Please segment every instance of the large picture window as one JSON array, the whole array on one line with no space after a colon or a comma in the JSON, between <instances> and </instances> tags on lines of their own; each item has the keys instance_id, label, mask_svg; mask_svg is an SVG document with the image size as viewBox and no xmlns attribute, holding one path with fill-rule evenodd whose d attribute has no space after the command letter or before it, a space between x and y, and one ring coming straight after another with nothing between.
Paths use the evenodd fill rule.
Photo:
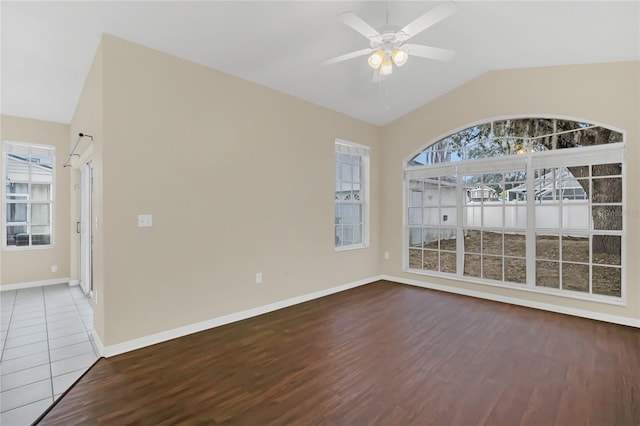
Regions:
<instances>
[{"instance_id":1,"label":"large picture window","mask_svg":"<svg viewBox=\"0 0 640 426\"><path fill-rule=\"evenodd\" d=\"M408 160L405 169L406 212L405 223L405 271L424 274L457 276L475 282L524 288L531 290L599 300L618 300L624 296L624 159L623 133L588 123L550 118L524 118L489 122L468 128L437 141Z\"/></svg>"},{"instance_id":2,"label":"large picture window","mask_svg":"<svg viewBox=\"0 0 640 426\"><path fill-rule=\"evenodd\" d=\"M336 250L364 247L368 246L369 226L368 222L369 148L365 146L342 141L335 141L335 246Z\"/></svg>"},{"instance_id":3,"label":"large picture window","mask_svg":"<svg viewBox=\"0 0 640 426\"><path fill-rule=\"evenodd\" d=\"M53 216L55 151L55 147L11 142L3 142L3 220L2 224L5 237L2 246L6 248L23 247L48 246L53 244Z\"/></svg>"}]
</instances>

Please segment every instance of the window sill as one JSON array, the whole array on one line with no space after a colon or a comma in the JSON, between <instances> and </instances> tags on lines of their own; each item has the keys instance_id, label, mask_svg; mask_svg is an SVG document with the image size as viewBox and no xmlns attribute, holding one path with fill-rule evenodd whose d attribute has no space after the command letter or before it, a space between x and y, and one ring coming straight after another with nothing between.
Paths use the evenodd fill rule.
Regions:
<instances>
[{"instance_id":1,"label":"window sill","mask_svg":"<svg viewBox=\"0 0 640 426\"><path fill-rule=\"evenodd\" d=\"M354 245L344 246L340 247L336 247L335 250L337 252L350 251L352 250L365 249L369 247L369 244L356 244Z\"/></svg>"},{"instance_id":2,"label":"window sill","mask_svg":"<svg viewBox=\"0 0 640 426\"><path fill-rule=\"evenodd\" d=\"M505 283L452 274L438 273L436 272L432 273L414 269L404 268L403 271L407 273L426 276L442 278L459 281L467 283L478 284L494 287L502 288L532 293L549 295L572 299L618 306L628 306L625 297L621 297L598 295L590 295L574 291L540 287L530 287L523 284L505 284Z\"/></svg>"},{"instance_id":3,"label":"window sill","mask_svg":"<svg viewBox=\"0 0 640 426\"><path fill-rule=\"evenodd\" d=\"M52 244L51 245L31 246L4 246L1 251L8 252L19 252L24 251L39 250L54 249L56 245Z\"/></svg>"}]
</instances>

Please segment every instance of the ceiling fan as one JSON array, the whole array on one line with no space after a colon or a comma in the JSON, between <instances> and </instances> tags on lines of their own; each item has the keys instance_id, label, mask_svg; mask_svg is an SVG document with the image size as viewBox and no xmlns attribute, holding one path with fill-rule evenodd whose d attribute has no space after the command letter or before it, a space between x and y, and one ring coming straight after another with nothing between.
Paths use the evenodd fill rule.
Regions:
<instances>
[{"instance_id":1,"label":"ceiling fan","mask_svg":"<svg viewBox=\"0 0 640 426\"><path fill-rule=\"evenodd\" d=\"M345 12L338 15L338 19L368 39L370 47L325 60L320 63L327 65L340 62L369 54L368 63L374 70L374 81L378 81L393 72L393 64L399 67L403 66L407 61L409 56L413 56L444 61L450 60L456 53L452 50L417 44L409 44L405 42L416 35L450 16L456 11L455 5L449 1L437 6L419 17L399 30L395 27L387 25L378 31L353 12Z\"/></svg>"}]
</instances>

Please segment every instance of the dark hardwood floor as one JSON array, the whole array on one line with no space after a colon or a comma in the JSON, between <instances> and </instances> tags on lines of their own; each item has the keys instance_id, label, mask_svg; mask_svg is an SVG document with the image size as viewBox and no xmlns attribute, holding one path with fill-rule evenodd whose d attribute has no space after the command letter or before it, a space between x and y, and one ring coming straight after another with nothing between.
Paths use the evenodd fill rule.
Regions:
<instances>
[{"instance_id":1,"label":"dark hardwood floor","mask_svg":"<svg viewBox=\"0 0 640 426\"><path fill-rule=\"evenodd\" d=\"M382 281L275 312L106 359L101 359L43 418L40 425L103 424L171 425L175 424L302 425L640 425L640 330Z\"/></svg>"}]
</instances>

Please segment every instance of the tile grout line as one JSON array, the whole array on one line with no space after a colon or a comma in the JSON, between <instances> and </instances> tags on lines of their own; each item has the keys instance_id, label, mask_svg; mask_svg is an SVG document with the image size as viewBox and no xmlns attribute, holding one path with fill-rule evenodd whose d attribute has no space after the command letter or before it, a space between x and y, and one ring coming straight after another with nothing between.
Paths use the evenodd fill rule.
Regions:
<instances>
[{"instance_id":1,"label":"tile grout line","mask_svg":"<svg viewBox=\"0 0 640 426\"><path fill-rule=\"evenodd\" d=\"M3 374L3 376L18 373L34 368L40 367L44 365L51 364L52 362L44 362L41 364L34 365L17 370L13 371L9 373ZM87 353L82 353L65 357L60 359L53 362L57 362L85 355L90 352L85 352ZM60 348L64 348L66 347L76 345L75 344L71 345L68 345ZM31 383L27 383L27 384L16 387L18 388L27 385ZM39 353L31 354L25 356L35 355ZM76 344L86 343L85 342L81 342ZM58 347L53 350L59 349ZM52 376L53 378L58 376ZM37 381L43 381L44 379ZM66 372L62 374L67 374ZM92 349L93 352L93 346ZM17 359L19 358L14 358Z\"/></svg>"},{"instance_id":2,"label":"tile grout line","mask_svg":"<svg viewBox=\"0 0 640 426\"><path fill-rule=\"evenodd\" d=\"M93 350L95 355L99 358L99 354L96 349L92 334L87 328L86 324L80 313L80 310L77 305L76 300L72 294L72 298L77 310L84 329L87 334ZM92 300L88 294L85 294L83 300L88 300L92 313L92 317L93 315L93 306L91 306L91 302Z\"/></svg>"},{"instance_id":3,"label":"tile grout line","mask_svg":"<svg viewBox=\"0 0 640 426\"><path fill-rule=\"evenodd\" d=\"M11 348L7 348L7 349L11 349L20 348L20 347L43 342L46 340L48 342L49 338L44 340L38 341L37 342L27 343L20 345L15 346ZM80 334L86 334L86 331L81 331L76 333L75 333L55 338L51 339L52 340L60 339L68 337L73 335ZM56 348L53 349L59 349L73 345L78 343L72 343ZM77 342L80 343L82 342Z\"/></svg>"},{"instance_id":4,"label":"tile grout line","mask_svg":"<svg viewBox=\"0 0 640 426\"><path fill-rule=\"evenodd\" d=\"M22 368L18 370L12 371L9 373L2 374L2 376L18 373L34 368L40 367L47 364L48 363L44 362L41 364L33 365L28 367ZM25 356L36 355L34 354L29 354L31 355L27 355ZM14 359L18 359L20 358L16 358ZM11 361L13 360L8 360Z\"/></svg>"},{"instance_id":5,"label":"tile grout line","mask_svg":"<svg viewBox=\"0 0 640 426\"><path fill-rule=\"evenodd\" d=\"M36 334L43 332L41 331L37 331L35 332L29 332L29 333L17 336L12 336L12 340L14 338L18 338L23 337L32 336ZM33 326L35 327L40 325L41 324L37 324ZM21 328L16 328L18 329L14 329L11 331L15 330L19 330ZM17 345L20 346L24 346L22 345ZM3 351L4 353L4 349L3 347ZM34 343L36 343L35 341ZM9 347L8 349L10 349ZM5 344L6 346L6 343Z\"/></svg>"},{"instance_id":6,"label":"tile grout line","mask_svg":"<svg viewBox=\"0 0 640 426\"><path fill-rule=\"evenodd\" d=\"M27 404L12 408L12 409L4 411L2 411L2 414L6 415L8 413L14 410L16 410L27 406L28 405L37 403L48 399L52 397L48 397L35 401L33 401Z\"/></svg>"},{"instance_id":7,"label":"tile grout line","mask_svg":"<svg viewBox=\"0 0 640 426\"><path fill-rule=\"evenodd\" d=\"M13 298L13 302L11 306L11 313L9 318L9 322L7 328L7 335L4 340L1 350L0 355L0 362L1 362L4 355L4 352L7 340L8 340L9 332L11 325L12 318L15 311L15 305L17 297L17 291L15 291Z\"/></svg>"},{"instance_id":8,"label":"tile grout line","mask_svg":"<svg viewBox=\"0 0 640 426\"><path fill-rule=\"evenodd\" d=\"M47 305L45 292L43 287L42 287L45 318L45 326L47 338L46 343L47 341L47 356L49 360L49 376L51 392L51 397L53 401L54 390L53 387L53 375L51 363L51 350L49 342L49 332L47 314Z\"/></svg>"},{"instance_id":9,"label":"tile grout line","mask_svg":"<svg viewBox=\"0 0 640 426\"><path fill-rule=\"evenodd\" d=\"M89 332L88 332L81 313L75 298L71 292L71 288L69 288L69 292L72 298L74 305L76 309L76 312L82 325L84 332L88 334L89 340L91 340L91 337Z\"/></svg>"}]
</instances>

